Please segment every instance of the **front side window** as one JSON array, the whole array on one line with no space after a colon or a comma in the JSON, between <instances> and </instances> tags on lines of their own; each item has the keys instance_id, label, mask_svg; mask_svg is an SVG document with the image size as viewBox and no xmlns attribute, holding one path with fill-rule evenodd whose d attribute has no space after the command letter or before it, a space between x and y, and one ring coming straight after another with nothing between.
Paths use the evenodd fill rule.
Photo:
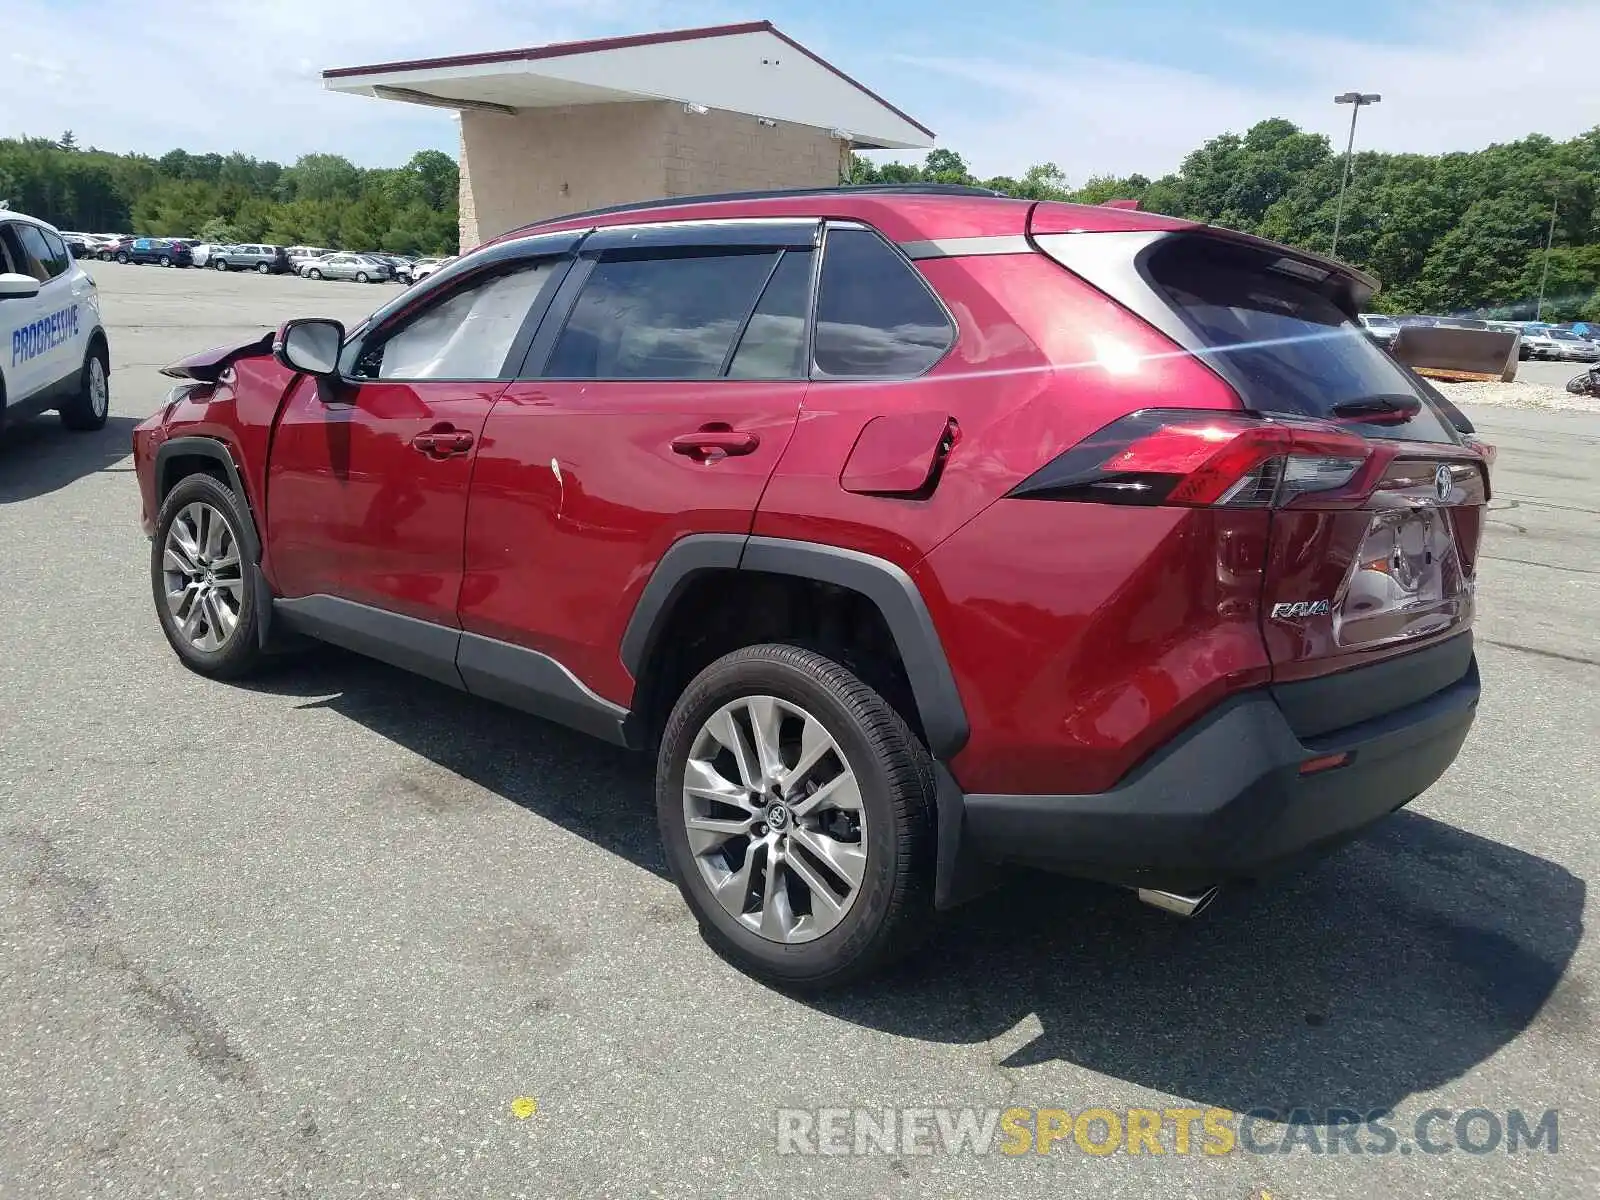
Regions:
<instances>
[{"instance_id":1,"label":"front side window","mask_svg":"<svg viewBox=\"0 0 1600 1200\"><path fill-rule=\"evenodd\" d=\"M876 234L866 229L829 229L826 241L818 295L815 358L818 371L831 376L903 378L918 375L932 366L953 343L955 332L948 316L913 266Z\"/></svg>"},{"instance_id":2,"label":"front side window","mask_svg":"<svg viewBox=\"0 0 1600 1200\"><path fill-rule=\"evenodd\" d=\"M59 235L49 230L40 230L51 257L46 262L47 268L51 270L52 277L63 274L71 267L72 257L65 243Z\"/></svg>"},{"instance_id":3,"label":"front side window","mask_svg":"<svg viewBox=\"0 0 1600 1200\"><path fill-rule=\"evenodd\" d=\"M501 378L510 349L541 291L556 270L560 260L551 259L521 265L510 272L467 280L422 312L362 347L354 374L363 379L422 380L426 379L489 380Z\"/></svg>"},{"instance_id":4,"label":"front side window","mask_svg":"<svg viewBox=\"0 0 1600 1200\"><path fill-rule=\"evenodd\" d=\"M21 273L29 274L43 283L63 273L70 262L60 260L54 255L41 230L33 225L18 223L12 226L21 254L22 263L19 269Z\"/></svg>"},{"instance_id":5,"label":"front side window","mask_svg":"<svg viewBox=\"0 0 1600 1200\"><path fill-rule=\"evenodd\" d=\"M544 373L551 378L630 379L705 379L719 377L734 340L776 265L777 251L766 249L756 251L608 257L596 262L554 347Z\"/></svg>"}]
</instances>

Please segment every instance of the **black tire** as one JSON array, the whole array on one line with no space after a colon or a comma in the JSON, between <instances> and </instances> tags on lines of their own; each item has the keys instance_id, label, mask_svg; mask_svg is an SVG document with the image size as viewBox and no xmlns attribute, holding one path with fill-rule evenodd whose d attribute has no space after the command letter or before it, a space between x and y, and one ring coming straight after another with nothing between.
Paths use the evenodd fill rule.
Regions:
<instances>
[{"instance_id":1,"label":"black tire","mask_svg":"<svg viewBox=\"0 0 1600 1200\"><path fill-rule=\"evenodd\" d=\"M270 270L269 264L265 262L262 262L257 264L256 271L261 274L268 274Z\"/></svg>"},{"instance_id":2,"label":"black tire","mask_svg":"<svg viewBox=\"0 0 1600 1200\"><path fill-rule=\"evenodd\" d=\"M127 265L130 260L129 254L125 251L119 251L115 256L115 261L123 265Z\"/></svg>"},{"instance_id":3,"label":"black tire","mask_svg":"<svg viewBox=\"0 0 1600 1200\"><path fill-rule=\"evenodd\" d=\"M109 412L109 363L105 344L97 338L87 351L81 368L78 390L71 399L64 402L58 407L58 415L64 427L75 432L92 432L105 427ZM93 382L96 368L104 388L96 387Z\"/></svg>"},{"instance_id":4,"label":"black tire","mask_svg":"<svg viewBox=\"0 0 1600 1200\"><path fill-rule=\"evenodd\" d=\"M108 252L100 252L95 256L97 260L103 262L108 262L112 261L112 255Z\"/></svg>"},{"instance_id":5,"label":"black tire","mask_svg":"<svg viewBox=\"0 0 1600 1200\"><path fill-rule=\"evenodd\" d=\"M368 274L365 272L358 272L355 277L356 282L364 284L370 281Z\"/></svg>"},{"instance_id":6,"label":"black tire","mask_svg":"<svg viewBox=\"0 0 1600 1200\"><path fill-rule=\"evenodd\" d=\"M172 259L168 256L161 256L158 264L164 268L171 268L173 265Z\"/></svg>"},{"instance_id":7,"label":"black tire","mask_svg":"<svg viewBox=\"0 0 1600 1200\"><path fill-rule=\"evenodd\" d=\"M315 268L307 269L306 277L315 280L319 280L323 278L321 271Z\"/></svg>"},{"instance_id":8,"label":"black tire","mask_svg":"<svg viewBox=\"0 0 1600 1200\"><path fill-rule=\"evenodd\" d=\"M257 600L259 568L247 548L244 531L249 525L241 502L229 487L211 475L193 473L180 480L167 495L158 514L151 552L151 579L153 600L163 633L182 663L199 674L218 679L241 678L258 668L266 657L260 645ZM167 603L164 575L164 555L167 538L173 522L190 505L201 501L223 517L234 546L238 547L242 588L236 626L221 646L214 650L201 649L183 635Z\"/></svg>"},{"instance_id":9,"label":"black tire","mask_svg":"<svg viewBox=\"0 0 1600 1200\"><path fill-rule=\"evenodd\" d=\"M917 947L932 928L935 842L933 765L927 751L890 704L846 667L819 652L790 645L764 644L743 648L718 659L699 674L680 695L662 737L656 772L657 815L669 867L708 944L741 970L796 991L814 991L839 986L877 971ZM822 723L856 774L866 820L867 863L857 895L837 925L813 940L795 943L769 940L743 924L722 906L703 877L690 848L684 812L683 786L687 762L703 724L724 705L749 695L770 695L799 706Z\"/></svg>"},{"instance_id":10,"label":"black tire","mask_svg":"<svg viewBox=\"0 0 1600 1200\"><path fill-rule=\"evenodd\" d=\"M221 272L227 272L229 268L227 261L218 257L213 264L215 269Z\"/></svg>"}]
</instances>

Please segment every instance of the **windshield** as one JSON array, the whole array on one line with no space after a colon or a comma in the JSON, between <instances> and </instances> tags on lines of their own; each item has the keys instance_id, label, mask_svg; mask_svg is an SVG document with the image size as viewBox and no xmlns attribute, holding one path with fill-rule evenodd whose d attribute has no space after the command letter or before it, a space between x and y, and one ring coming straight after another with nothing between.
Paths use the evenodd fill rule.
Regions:
<instances>
[{"instance_id":1,"label":"windshield","mask_svg":"<svg viewBox=\"0 0 1600 1200\"><path fill-rule=\"evenodd\" d=\"M1187 323L1214 350L1213 361L1253 411L1339 420L1366 435L1393 439L1453 442L1457 440L1431 400L1396 362L1372 342L1323 287L1273 268L1275 257L1209 237L1178 237L1159 244L1145 265L1152 280ZM1407 421L1375 423L1353 419L1360 406L1380 397L1415 397L1422 405Z\"/></svg>"}]
</instances>

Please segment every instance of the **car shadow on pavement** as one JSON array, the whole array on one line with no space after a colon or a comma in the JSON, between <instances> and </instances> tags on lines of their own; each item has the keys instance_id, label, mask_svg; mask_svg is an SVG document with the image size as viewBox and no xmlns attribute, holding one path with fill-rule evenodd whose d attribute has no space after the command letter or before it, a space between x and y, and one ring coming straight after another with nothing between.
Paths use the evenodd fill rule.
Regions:
<instances>
[{"instance_id":1,"label":"car shadow on pavement","mask_svg":"<svg viewBox=\"0 0 1600 1200\"><path fill-rule=\"evenodd\" d=\"M1202 916L1189 922L1143 907L1127 892L1025 871L991 894L947 915L932 943L901 968L849 990L796 1001L857 1025L928 1043L988 1045L998 1068L1063 1062L1208 1106L1310 1110L1397 1108L1409 1095L1441 1086L1495 1054L1542 1014L1554 1044L1576 1043L1593 1020L1582 994L1559 986L1581 937L1585 883L1557 864L1414 812L1401 812L1364 838L1297 873L1223 894ZM339 650L319 648L247 685L337 711L388 739L660 876L667 874L656 836L650 760ZM1047 1096L1018 1102L1099 1104L1112 1098Z\"/></svg>"},{"instance_id":2,"label":"car shadow on pavement","mask_svg":"<svg viewBox=\"0 0 1600 1200\"><path fill-rule=\"evenodd\" d=\"M878 986L818 1001L817 1007L856 1024L922 1040L967 1044L996 1040L996 1065L1013 1068L1059 1060L1202 1104L1240 1111L1397 1108L1405 1098L1458 1077L1503 1048L1542 1014L1554 1044L1580 1040L1593 1018L1581 993L1558 986L1581 940L1585 884L1559 865L1414 812L1400 812L1362 838L1299 872L1224 893L1198 918L1188 922L1142 906L1127 893L1032 873L954 913L935 945Z\"/></svg>"},{"instance_id":3,"label":"car shadow on pavement","mask_svg":"<svg viewBox=\"0 0 1600 1200\"><path fill-rule=\"evenodd\" d=\"M102 429L92 432L75 432L65 429L53 412L0 429L0 504L18 502L51 493L83 477L105 470L131 455L131 433L139 419L112 415Z\"/></svg>"}]
</instances>

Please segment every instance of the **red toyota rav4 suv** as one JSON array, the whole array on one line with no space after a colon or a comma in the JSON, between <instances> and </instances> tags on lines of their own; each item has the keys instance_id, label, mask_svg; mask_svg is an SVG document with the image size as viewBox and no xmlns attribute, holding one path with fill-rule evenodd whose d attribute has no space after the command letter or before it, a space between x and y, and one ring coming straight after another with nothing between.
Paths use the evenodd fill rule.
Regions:
<instances>
[{"instance_id":1,"label":"red toyota rav4 suv","mask_svg":"<svg viewBox=\"0 0 1600 1200\"><path fill-rule=\"evenodd\" d=\"M1412 800L1446 770L1468 734L1480 690L1469 626L1490 452L1442 397L1369 342L1354 317L1376 283L1347 266L1246 236L1136 211L1029 202L961 189L865 188L680 199L545 221L481 246L348 331L329 319L294 321L258 343L204 353L168 369L186 382L134 435L156 610L176 654L199 673L230 678L258 665L283 632L312 635L657 756L656 801L668 861L709 942L745 968L791 985L822 986L861 974L913 944L936 910L970 895L1007 863L1033 864L1133 888L1152 904L1191 913L1217 888L1338 840Z\"/></svg>"}]
</instances>

